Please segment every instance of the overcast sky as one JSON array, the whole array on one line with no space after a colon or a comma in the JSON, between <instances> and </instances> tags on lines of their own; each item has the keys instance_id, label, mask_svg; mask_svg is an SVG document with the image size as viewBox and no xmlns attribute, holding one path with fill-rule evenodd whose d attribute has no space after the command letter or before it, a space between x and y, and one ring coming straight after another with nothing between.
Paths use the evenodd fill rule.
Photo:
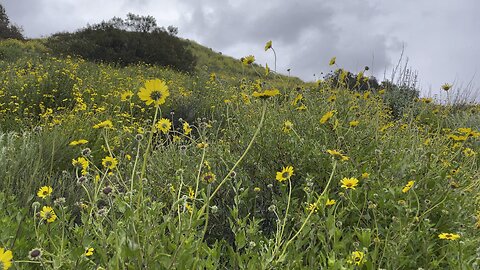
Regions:
<instances>
[{"instance_id":1,"label":"overcast sky","mask_svg":"<svg viewBox=\"0 0 480 270\"><path fill-rule=\"evenodd\" d=\"M336 0L287 0L282 1L230 0L46 0L0 0L12 22L22 26L27 37L39 37L66 30L74 30L87 24L109 19L115 16L124 18L128 12L154 16L160 26L173 25L179 27L179 37L188 38L222 53L238 58L253 54L259 64L273 66L273 55L271 51L264 52L265 41L272 40L278 57L277 71L285 73L289 67L292 74L308 81L314 80L314 74L318 76L331 70L328 64L330 58L336 55L338 66L358 73L365 65L370 67L370 74L382 80L385 73L389 79L404 47L404 60L408 57L408 65L418 73L419 85L423 95L433 96L443 94L439 87L444 83L453 83L458 90L476 92L471 95L480 101L480 43L480 0L388 0Z\"/></svg>"}]
</instances>

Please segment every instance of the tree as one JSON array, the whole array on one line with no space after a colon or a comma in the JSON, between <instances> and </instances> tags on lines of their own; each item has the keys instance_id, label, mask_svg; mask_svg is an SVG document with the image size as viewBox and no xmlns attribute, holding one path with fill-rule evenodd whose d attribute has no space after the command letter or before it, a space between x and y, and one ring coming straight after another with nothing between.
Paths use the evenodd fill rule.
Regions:
<instances>
[{"instance_id":1,"label":"tree","mask_svg":"<svg viewBox=\"0 0 480 270\"><path fill-rule=\"evenodd\" d=\"M23 40L24 38L22 34L22 29L18 26L11 24L11 23L6 13L6 11L4 7L0 4L0 40L3 39L13 38L14 39L19 39Z\"/></svg>"}]
</instances>

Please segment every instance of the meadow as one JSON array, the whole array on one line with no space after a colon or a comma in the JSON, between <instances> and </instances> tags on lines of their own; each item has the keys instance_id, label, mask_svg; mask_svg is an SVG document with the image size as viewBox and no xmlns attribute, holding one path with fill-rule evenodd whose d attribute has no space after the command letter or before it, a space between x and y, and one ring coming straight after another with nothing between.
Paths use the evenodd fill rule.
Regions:
<instances>
[{"instance_id":1,"label":"meadow","mask_svg":"<svg viewBox=\"0 0 480 270\"><path fill-rule=\"evenodd\" d=\"M400 114L394 116L386 100L390 89L366 89L359 92L342 81L321 80L310 83L275 73L273 56L269 69L255 64L252 56L241 61L221 55L192 42L190 48L199 59L194 73L184 73L153 65L140 64L123 67L86 61L78 57L54 57L41 40L23 41L0 41L0 269L480 269L480 161L480 105L457 106L435 102L429 98L420 98L403 106ZM331 67L340 70L341 63L332 59ZM357 81L369 78L367 70Z\"/></svg>"}]
</instances>

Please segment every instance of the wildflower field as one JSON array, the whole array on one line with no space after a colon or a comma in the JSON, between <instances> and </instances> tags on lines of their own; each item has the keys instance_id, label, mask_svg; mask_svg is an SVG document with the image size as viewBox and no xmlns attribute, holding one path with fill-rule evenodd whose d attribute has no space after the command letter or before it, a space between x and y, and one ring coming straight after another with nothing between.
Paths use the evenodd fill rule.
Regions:
<instances>
[{"instance_id":1,"label":"wildflower field","mask_svg":"<svg viewBox=\"0 0 480 270\"><path fill-rule=\"evenodd\" d=\"M274 55L268 69L257 65L252 55L239 61L220 55L192 42L191 49L199 58L195 72L181 73L168 68L143 64L122 67L86 61L72 56L54 57L40 40L22 42L8 40L0 42L0 269L480 269L480 161L480 107L476 105L459 107L448 104L440 105L425 97L405 106L396 117L385 101L390 89L369 89L358 91L340 80L335 83L327 79L309 83L275 73ZM340 70L341 61L332 58L331 66ZM271 54L273 47L271 41L265 45L265 53ZM367 70L356 78L358 83L369 76Z\"/></svg>"}]
</instances>

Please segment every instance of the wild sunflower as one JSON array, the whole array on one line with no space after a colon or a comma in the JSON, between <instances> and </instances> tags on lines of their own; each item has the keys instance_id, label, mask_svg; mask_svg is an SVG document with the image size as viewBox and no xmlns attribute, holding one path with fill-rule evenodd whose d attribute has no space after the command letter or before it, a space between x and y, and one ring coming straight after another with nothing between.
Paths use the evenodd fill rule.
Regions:
<instances>
[{"instance_id":1,"label":"wild sunflower","mask_svg":"<svg viewBox=\"0 0 480 270\"><path fill-rule=\"evenodd\" d=\"M253 97L264 99L266 99L280 94L279 90L277 89L269 89L271 90L266 90L262 92L258 92L256 91L253 93Z\"/></svg>"},{"instance_id":2,"label":"wild sunflower","mask_svg":"<svg viewBox=\"0 0 480 270\"><path fill-rule=\"evenodd\" d=\"M28 257L31 260L40 260L42 256L43 253L41 249L39 248L35 248L33 249L29 252Z\"/></svg>"},{"instance_id":3,"label":"wild sunflower","mask_svg":"<svg viewBox=\"0 0 480 270\"><path fill-rule=\"evenodd\" d=\"M40 212L40 216L41 218L49 223L50 223L54 222L57 218L57 216L55 212L52 207L48 206L43 206L42 210Z\"/></svg>"},{"instance_id":4,"label":"wild sunflower","mask_svg":"<svg viewBox=\"0 0 480 270\"><path fill-rule=\"evenodd\" d=\"M50 196L53 191L53 188L50 186L44 186L40 188L37 193L37 196L43 199L44 199Z\"/></svg>"},{"instance_id":5,"label":"wild sunflower","mask_svg":"<svg viewBox=\"0 0 480 270\"><path fill-rule=\"evenodd\" d=\"M335 112L334 109L333 111L329 111L327 112L321 117L320 122L322 124L324 124L329 121L328 120L332 118Z\"/></svg>"},{"instance_id":6,"label":"wild sunflower","mask_svg":"<svg viewBox=\"0 0 480 270\"><path fill-rule=\"evenodd\" d=\"M282 167L282 171L276 173L276 180L280 182L290 179L294 172L294 170L292 166Z\"/></svg>"},{"instance_id":7,"label":"wild sunflower","mask_svg":"<svg viewBox=\"0 0 480 270\"><path fill-rule=\"evenodd\" d=\"M243 57L241 60L244 65L248 65L252 64L255 60L255 57L252 55L248 55L250 56Z\"/></svg>"},{"instance_id":8,"label":"wild sunflower","mask_svg":"<svg viewBox=\"0 0 480 270\"><path fill-rule=\"evenodd\" d=\"M98 129L102 128L109 129L113 128L113 124L112 121L108 120L101 122L93 126L94 129Z\"/></svg>"},{"instance_id":9,"label":"wild sunflower","mask_svg":"<svg viewBox=\"0 0 480 270\"><path fill-rule=\"evenodd\" d=\"M288 120L284 122L282 130L283 132L288 133L293 129L293 123L290 121Z\"/></svg>"},{"instance_id":10,"label":"wild sunflower","mask_svg":"<svg viewBox=\"0 0 480 270\"><path fill-rule=\"evenodd\" d=\"M167 134L171 128L172 124L170 120L165 118L161 118L156 124L155 127L162 132L162 133Z\"/></svg>"},{"instance_id":11,"label":"wild sunflower","mask_svg":"<svg viewBox=\"0 0 480 270\"><path fill-rule=\"evenodd\" d=\"M72 161L72 165L77 168L82 169L82 171L86 171L88 169L89 165L89 164L88 160L83 157L78 157L77 159L73 159Z\"/></svg>"},{"instance_id":12,"label":"wild sunflower","mask_svg":"<svg viewBox=\"0 0 480 270\"><path fill-rule=\"evenodd\" d=\"M6 270L11 267L12 263L13 256L11 251L9 250L5 250L4 248L0 248L0 270Z\"/></svg>"},{"instance_id":13,"label":"wild sunflower","mask_svg":"<svg viewBox=\"0 0 480 270\"><path fill-rule=\"evenodd\" d=\"M207 172L202 175L202 179L204 182L211 183L215 181L216 177L217 176L213 173L211 172Z\"/></svg>"},{"instance_id":14,"label":"wild sunflower","mask_svg":"<svg viewBox=\"0 0 480 270\"><path fill-rule=\"evenodd\" d=\"M344 161L348 161L349 159L349 157L344 155L340 152L336 150L327 150L328 155L329 154L334 158L338 160Z\"/></svg>"},{"instance_id":15,"label":"wild sunflower","mask_svg":"<svg viewBox=\"0 0 480 270\"><path fill-rule=\"evenodd\" d=\"M343 178L341 181L341 187L345 188L346 189L351 189L355 190L357 188L355 188L358 184L359 180L356 178Z\"/></svg>"},{"instance_id":16,"label":"wild sunflower","mask_svg":"<svg viewBox=\"0 0 480 270\"><path fill-rule=\"evenodd\" d=\"M130 99L131 99L132 95L133 97L133 92L129 91L125 91L121 93L120 98L121 96L121 101L126 101Z\"/></svg>"},{"instance_id":17,"label":"wild sunflower","mask_svg":"<svg viewBox=\"0 0 480 270\"><path fill-rule=\"evenodd\" d=\"M82 139L78 140L75 140L69 143L70 146L84 145L84 144L88 143L88 140Z\"/></svg>"},{"instance_id":18,"label":"wild sunflower","mask_svg":"<svg viewBox=\"0 0 480 270\"><path fill-rule=\"evenodd\" d=\"M442 233L437 236L441 239L448 240L456 240L460 238L460 235L459 234L451 233Z\"/></svg>"},{"instance_id":19,"label":"wild sunflower","mask_svg":"<svg viewBox=\"0 0 480 270\"><path fill-rule=\"evenodd\" d=\"M167 86L165 82L159 79L155 79L153 80L149 80L145 82L145 87L140 88L138 95L141 100L145 101L146 105L153 105L157 106L161 105L165 103L166 99L170 94Z\"/></svg>"},{"instance_id":20,"label":"wild sunflower","mask_svg":"<svg viewBox=\"0 0 480 270\"><path fill-rule=\"evenodd\" d=\"M452 87L452 85L447 83L444 84L440 87L445 91L449 91Z\"/></svg>"},{"instance_id":21,"label":"wild sunflower","mask_svg":"<svg viewBox=\"0 0 480 270\"><path fill-rule=\"evenodd\" d=\"M102 165L106 168L110 169L110 170L114 169L117 165L118 164L118 160L115 158L111 156L108 156L102 159Z\"/></svg>"},{"instance_id":22,"label":"wild sunflower","mask_svg":"<svg viewBox=\"0 0 480 270\"><path fill-rule=\"evenodd\" d=\"M336 204L336 200L332 199L327 199L326 203L324 204L327 206L331 206Z\"/></svg>"},{"instance_id":23,"label":"wild sunflower","mask_svg":"<svg viewBox=\"0 0 480 270\"><path fill-rule=\"evenodd\" d=\"M192 129L189 124L188 122L184 122L183 125L184 136L185 135L189 135L191 133Z\"/></svg>"},{"instance_id":24,"label":"wild sunflower","mask_svg":"<svg viewBox=\"0 0 480 270\"><path fill-rule=\"evenodd\" d=\"M94 248L90 247L86 249L84 255L87 257L89 257L93 255L95 250Z\"/></svg>"},{"instance_id":25,"label":"wild sunflower","mask_svg":"<svg viewBox=\"0 0 480 270\"><path fill-rule=\"evenodd\" d=\"M350 121L349 124L350 127L355 127L359 125L359 121L355 120L354 121Z\"/></svg>"},{"instance_id":26,"label":"wild sunflower","mask_svg":"<svg viewBox=\"0 0 480 270\"><path fill-rule=\"evenodd\" d=\"M366 262L365 258L365 254L363 252L359 251L353 251L351 255L349 260L347 261L351 264L354 264L359 266Z\"/></svg>"},{"instance_id":27,"label":"wild sunflower","mask_svg":"<svg viewBox=\"0 0 480 270\"><path fill-rule=\"evenodd\" d=\"M331 66L335 64L336 62L336 57L335 57L331 58L331 60L329 62L329 66Z\"/></svg>"},{"instance_id":28,"label":"wild sunflower","mask_svg":"<svg viewBox=\"0 0 480 270\"><path fill-rule=\"evenodd\" d=\"M272 48L272 41L271 40L269 41L265 44L265 51L266 51Z\"/></svg>"},{"instance_id":29,"label":"wild sunflower","mask_svg":"<svg viewBox=\"0 0 480 270\"><path fill-rule=\"evenodd\" d=\"M409 191L413 186L415 182L416 181L411 180L413 181L409 181L405 186L405 187L402 188L402 192L405 193Z\"/></svg>"}]
</instances>

